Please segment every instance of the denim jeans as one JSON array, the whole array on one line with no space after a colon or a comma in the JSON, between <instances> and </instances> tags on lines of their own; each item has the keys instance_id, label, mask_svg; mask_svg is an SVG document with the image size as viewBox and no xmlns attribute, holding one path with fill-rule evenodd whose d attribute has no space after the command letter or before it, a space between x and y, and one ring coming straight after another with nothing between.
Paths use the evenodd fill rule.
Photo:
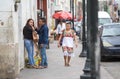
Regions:
<instances>
[{"instance_id":1,"label":"denim jeans","mask_svg":"<svg viewBox=\"0 0 120 79\"><path fill-rule=\"evenodd\" d=\"M34 65L35 64L34 59L33 55L34 57L34 44L32 40L24 39L24 43L27 51L28 53L28 57L29 63L30 65Z\"/></svg>"},{"instance_id":2,"label":"denim jeans","mask_svg":"<svg viewBox=\"0 0 120 79\"><path fill-rule=\"evenodd\" d=\"M48 66L47 59L46 50L46 46L48 45L43 44L43 46L40 46L40 55L42 60L40 65L43 66Z\"/></svg>"}]
</instances>

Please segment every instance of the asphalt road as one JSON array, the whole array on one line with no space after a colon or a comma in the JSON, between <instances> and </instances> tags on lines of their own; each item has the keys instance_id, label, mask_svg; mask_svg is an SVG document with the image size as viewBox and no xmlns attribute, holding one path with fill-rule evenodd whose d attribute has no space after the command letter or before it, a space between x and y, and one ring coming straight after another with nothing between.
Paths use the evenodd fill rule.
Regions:
<instances>
[{"instance_id":1,"label":"asphalt road","mask_svg":"<svg viewBox=\"0 0 120 79\"><path fill-rule=\"evenodd\" d=\"M109 62L108 60L104 62L101 62L101 64L103 67L104 68L105 68L114 79L120 79L120 59L116 59L112 58L114 59L109 59Z\"/></svg>"}]
</instances>

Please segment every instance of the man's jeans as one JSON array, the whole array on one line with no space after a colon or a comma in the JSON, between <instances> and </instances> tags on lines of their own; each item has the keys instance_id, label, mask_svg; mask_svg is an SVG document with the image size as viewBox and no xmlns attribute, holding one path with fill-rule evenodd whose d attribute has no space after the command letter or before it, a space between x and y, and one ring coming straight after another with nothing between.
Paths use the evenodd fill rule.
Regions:
<instances>
[{"instance_id":1,"label":"man's jeans","mask_svg":"<svg viewBox=\"0 0 120 79\"><path fill-rule=\"evenodd\" d=\"M28 53L29 64L32 65L36 64L34 62L34 56L33 58L34 54L34 44L32 40L24 39L24 43L27 51Z\"/></svg>"},{"instance_id":2,"label":"man's jeans","mask_svg":"<svg viewBox=\"0 0 120 79\"><path fill-rule=\"evenodd\" d=\"M46 46L48 45L42 44L44 45L40 46L40 52L41 58L42 60L40 65L43 66L48 66L47 59L46 50Z\"/></svg>"}]
</instances>

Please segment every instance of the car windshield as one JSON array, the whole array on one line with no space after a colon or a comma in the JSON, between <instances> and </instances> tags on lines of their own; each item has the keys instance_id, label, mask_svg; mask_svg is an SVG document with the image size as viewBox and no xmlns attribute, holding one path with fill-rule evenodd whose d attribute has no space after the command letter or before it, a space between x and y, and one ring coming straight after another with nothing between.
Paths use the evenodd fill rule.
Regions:
<instances>
[{"instance_id":1,"label":"car windshield","mask_svg":"<svg viewBox=\"0 0 120 79\"><path fill-rule=\"evenodd\" d=\"M112 22L110 18L99 18L99 25L102 25L106 23L111 23Z\"/></svg>"},{"instance_id":2,"label":"car windshield","mask_svg":"<svg viewBox=\"0 0 120 79\"><path fill-rule=\"evenodd\" d=\"M118 25L113 25L105 26L103 27L103 31L102 36L105 36L103 37L107 36L106 37L113 36L120 36L120 24Z\"/></svg>"}]
</instances>

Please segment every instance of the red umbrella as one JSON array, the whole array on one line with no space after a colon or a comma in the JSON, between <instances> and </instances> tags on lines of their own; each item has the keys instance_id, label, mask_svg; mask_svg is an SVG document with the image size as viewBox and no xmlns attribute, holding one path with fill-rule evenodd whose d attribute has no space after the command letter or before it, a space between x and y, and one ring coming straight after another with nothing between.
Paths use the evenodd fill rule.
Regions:
<instances>
[{"instance_id":1,"label":"red umbrella","mask_svg":"<svg viewBox=\"0 0 120 79\"><path fill-rule=\"evenodd\" d=\"M72 14L68 12L64 11L62 11L54 13L52 17L55 19L72 19Z\"/></svg>"}]
</instances>

